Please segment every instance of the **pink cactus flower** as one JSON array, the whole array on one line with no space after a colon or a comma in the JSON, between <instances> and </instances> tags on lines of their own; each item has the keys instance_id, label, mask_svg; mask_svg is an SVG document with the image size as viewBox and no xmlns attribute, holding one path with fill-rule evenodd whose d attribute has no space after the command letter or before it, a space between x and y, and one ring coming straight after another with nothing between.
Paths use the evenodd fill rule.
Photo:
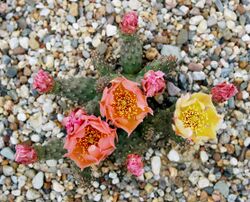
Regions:
<instances>
[{"instance_id":1,"label":"pink cactus flower","mask_svg":"<svg viewBox=\"0 0 250 202\"><path fill-rule=\"evenodd\" d=\"M120 24L120 28L122 33L125 34L130 35L134 34L137 30L138 26L138 16L136 12L132 11L127 13L123 16L122 21Z\"/></svg>"},{"instance_id":2,"label":"pink cactus flower","mask_svg":"<svg viewBox=\"0 0 250 202\"><path fill-rule=\"evenodd\" d=\"M38 159L37 154L34 148L28 145L24 144L19 144L15 146L16 152L15 157L15 161L22 164L28 164L36 162Z\"/></svg>"},{"instance_id":3,"label":"pink cactus flower","mask_svg":"<svg viewBox=\"0 0 250 202\"><path fill-rule=\"evenodd\" d=\"M34 79L33 86L33 88L37 90L38 92L42 93L46 93L50 92L53 88L54 86L54 80L52 76L47 72L41 69L42 70L39 70Z\"/></svg>"},{"instance_id":4,"label":"pink cactus flower","mask_svg":"<svg viewBox=\"0 0 250 202\"><path fill-rule=\"evenodd\" d=\"M219 84L212 88L211 92L212 96L212 98L215 102L222 103L226 101L232 97L235 96L238 91L236 87L232 84L228 84L225 82L223 82Z\"/></svg>"},{"instance_id":5,"label":"pink cactus flower","mask_svg":"<svg viewBox=\"0 0 250 202\"><path fill-rule=\"evenodd\" d=\"M88 114L82 109L78 108L76 109L70 113L70 115L64 118L62 122L62 123L66 128L68 136L69 135L70 135L77 131L78 129L83 123L85 119L86 114Z\"/></svg>"},{"instance_id":6,"label":"pink cactus flower","mask_svg":"<svg viewBox=\"0 0 250 202\"><path fill-rule=\"evenodd\" d=\"M126 161L128 171L132 174L138 177L142 175L144 172L143 166L144 167L142 160L142 157L136 154L129 154L127 157L127 163Z\"/></svg>"},{"instance_id":7,"label":"pink cactus flower","mask_svg":"<svg viewBox=\"0 0 250 202\"><path fill-rule=\"evenodd\" d=\"M75 162L77 166L83 169L92 165L98 164L108 156L115 150L115 139L117 139L117 134L115 129L110 128L107 122L101 120L100 117L96 117L92 115L91 116L87 115L81 115L81 120L83 121L80 127L72 133L67 135L64 147L69 152L64 156L69 158Z\"/></svg>"},{"instance_id":8,"label":"pink cactus flower","mask_svg":"<svg viewBox=\"0 0 250 202\"><path fill-rule=\"evenodd\" d=\"M162 71L158 71L154 72L153 70L149 70L144 76L143 80L142 81L142 85L143 89L146 94L147 97L152 97L163 92L164 91L166 87L166 83L164 79L164 75L165 75Z\"/></svg>"}]
</instances>

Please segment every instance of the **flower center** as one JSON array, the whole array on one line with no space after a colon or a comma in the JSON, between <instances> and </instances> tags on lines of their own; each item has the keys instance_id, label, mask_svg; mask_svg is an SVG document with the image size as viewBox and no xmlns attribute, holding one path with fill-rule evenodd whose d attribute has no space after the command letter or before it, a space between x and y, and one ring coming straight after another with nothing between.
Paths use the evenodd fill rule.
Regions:
<instances>
[{"instance_id":1,"label":"flower center","mask_svg":"<svg viewBox=\"0 0 250 202\"><path fill-rule=\"evenodd\" d=\"M208 117L207 119L207 114L203 111L202 111L201 107L195 104L190 106L189 106L184 110L181 113L180 119L183 121L185 129L186 128L191 128L194 132L196 135L201 129L201 128L207 125Z\"/></svg>"},{"instance_id":2,"label":"flower center","mask_svg":"<svg viewBox=\"0 0 250 202\"><path fill-rule=\"evenodd\" d=\"M102 133L96 129L89 125L85 127L85 136L82 138L77 138L76 140L77 142L76 147L79 149L84 153L86 153L91 145L93 145L97 146L99 142L100 139L107 136L107 134Z\"/></svg>"},{"instance_id":3,"label":"flower center","mask_svg":"<svg viewBox=\"0 0 250 202\"><path fill-rule=\"evenodd\" d=\"M114 96L114 101L112 105L112 106L114 109L117 116L122 117L128 119L134 118L139 112L140 109L137 106L137 99L135 94L130 91L125 89L122 85L119 85L115 90L113 94Z\"/></svg>"}]
</instances>

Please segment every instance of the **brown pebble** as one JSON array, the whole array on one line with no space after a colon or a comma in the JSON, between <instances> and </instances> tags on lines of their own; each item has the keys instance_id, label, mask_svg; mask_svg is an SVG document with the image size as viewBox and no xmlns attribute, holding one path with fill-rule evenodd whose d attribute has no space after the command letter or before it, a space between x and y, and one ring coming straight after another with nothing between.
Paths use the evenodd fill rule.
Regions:
<instances>
[{"instance_id":1,"label":"brown pebble","mask_svg":"<svg viewBox=\"0 0 250 202\"><path fill-rule=\"evenodd\" d=\"M208 195L206 191L202 191L200 195L200 201L203 202L207 202L208 196Z\"/></svg>"},{"instance_id":2,"label":"brown pebble","mask_svg":"<svg viewBox=\"0 0 250 202\"><path fill-rule=\"evenodd\" d=\"M158 55L159 54L157 49L155 48L151 48L153 47L149 48L146 52L146 58L149 60L154 60Z\"/></svg>"},{"instance_id":3,"label":"brown pebble","mask_svg":"<svg viewBox=\"0 0 250 202\"><path fill-rule=\"evenodd\" d=\"M231 144L226 144L225 146L227 150L227 151L229 154L233 154L235 150L234 146Z\"/></svg>"},{"instance_id":4,"label":"brown pebble","mask_svg":"<svg viewBox=\"0 0 250 202\"><path fill-rule=\"evenodd\" d=\"M27 83L28 80L26 76L21 76L20 78L20 82L23 84Z\"/></svg>"},{"instance_id":5,"label":"brown pebble","mask_svg":"<svg viewBox=\"0 0 250 202\"><path fill-rule=\"evenodd\" d=\"M30 76L31 75L31 71L29 67L25 67L23 73L25 76Z\"/></svg>"},{"instance_id":6,"label":"brown pebble","mask_svg":"<svg viewBox=\"0 0 250 202\"><path fill-rule=\"evenodd\" d=\"M197 202L197 200L196 195L190 195L189 197L188 195L187 202Z\"/></svg>"},{"instance_id":7,"label":"brown pebble","mask_svg":"<svg viewBox=\"0 0 250 202\"><path fill-rule=\"evenodd\" d=\"M237 93L236 96L237 100L242 100L243 98L243 93L241 91Z\"/></svg>"},{"instance_id":8,"label":"brown pebble","mask_svg":"<svg viewBox=\"0 0 250 202\"><path fill-rule=\"evenodd\" d=\"M247 88L247 92L250 92L250 83L249 81Z\"/></svg>"},{"instance_id":9,"label":"brown pebble","mask_svg":"<svg viewBox=\"0 0 250 202\"><path fill-rule=\"evenodd\" d=\"M245 154L245 159L250 160L250 150L248 149Z\"/></svg>"},{"instance_id":10,"label":"brown pebble","mask_svg":"<svg viewBox=\"0 0 250 202\"><path fill-rule=\"evenodd\" d=\"M206 66L210 65L211 61L208 57L206 60L205 58L204 65L203 63L204 67L208 67Z\"/></svg>"},{"instance_id":11,"label":"brown pebble","mask_svg":"<svg viewBox=\"0 0 250 202\"><path fill-rule=\"evenodd\" d=\"M22 55L26 52L24 48L20 47L18 47L12 50L13 55Z\"/></svg>"},{"instance_id":12,"label":"brown pebble","mask_svg":"<svg viewBox=\"0 0 250 202\"><path fill-rule=\"evenodd\" d=\"M248 63L248 61L244 60L243 60L239 62L239 66L241 69L245 69L247 67Z\"/></svg>"},{"instance_id":13,"label":"brown pebble","mask_svg":"<svg viewBox=\"0 0 250 202\"><path fill-rule=\"evenodd\" d=\"M169 37L167 36L157 36L154 38L154 42L157 43L168 44L169 42Z\"/></svg>"},{"instance_id":14,"label":"brown pebble","mask_svg":"<svg viewBox=\"0 0 250 202\"><path fill-rule=\"evenodd\" d=\"M245 13L245 9L243 5L241 4L240 3L237 7L237 11L242 15Z\"/></svg>"},{"instance_id":15,"label":"brown pebble","mask_svg":"<svg viewBox=\"0 0 250 202\"><path fill-rule=\"evenodd\" d=\"M192 71L201 71L203 69L203 65L200 63L191 63L188 65L188 69Z\"/></svg>"},{"instance_id":16,"label":"brown pebble","mask_svg":"<svg viewBox=\"0 0 250 202\"><path fill-rule=\"evenodd\" d=\"M218 153L214 153L213 158L215 161L219 161L221 159L221 155Z\"/></svg>"}]
</instances>

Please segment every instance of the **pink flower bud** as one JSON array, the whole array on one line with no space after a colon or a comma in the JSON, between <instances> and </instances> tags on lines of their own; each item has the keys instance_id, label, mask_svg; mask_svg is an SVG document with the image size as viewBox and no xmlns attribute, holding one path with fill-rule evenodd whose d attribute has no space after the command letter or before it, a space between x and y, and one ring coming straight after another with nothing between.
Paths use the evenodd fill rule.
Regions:
<instances>
[{"instance_id":1,"label":"pink flower bud","mask_svg":"<svg viewBox=\"0 0 250 202\"><path fill-rule=\"evenodd\" d=\"M211 92L212 96L212 98L215 102L222 103L226 101L235 95L238 91L236 87L232 84L227 84L226 82L222 82L224 83L221 83L212 88Z\"/></svg>"},{"instance_id":2,"label":"pink flower bud","mask_svg":"<svg viewBox=\"0 0 250 202\"><path fill-rule=\"evenodd\" d=\"M38 159L37 154L34 148L28 145L24 144L19 144L15 146L16 152L15 157L15 161L22 164L28 164L36 162Z\"/></svg>"},{"instance_id":3,"label":"pink flower bud","mask_svg":"<svg viewBox=\"0 0 250 202\"><path fill-rule=\"evenodd\" d=\"M46 93L50 92L53 88L54 84L54 80L52 76L47 72L41 69L36 75L34 79L33 86L34 89L38 89L36 90L41 93Z\"/></svg>"},{"instance_id":4,"label":"pink flower bud","mask_svg":"<svg viewBox=\"0 0 250 202\"><path fill-rule=\"evenodd\" d=\"M138 16L136 12L132 11L127 13L123 16L122 21L120 24L120 28L122 33L125 34L130 35L135 33L138 27Z\"/></svg>"},{"instance_id":5,"label":"pink flower bud","mask_svg":"<svg viewBox=\"0 0 250 202\"><path fill-rule=\"evenodd\" d=\"M147 97L152 97L163 92L164 91L166 87L166 83L164 79L164 75L165 75L162 71L158 71L154 72L153 70L149 70L144 76L143 80L142 81L142 85L143 89L146 94Z\"/></svg>"},{"instance_id":6,"label":"pink flower bud","mask_svg":"<svg viewBox=\"0 0 250 202\"><path fill-rule=\"evenodd\" d=\"M144 172L143 166L144 167L141 156L140 156L136 154L129 154L127 157L127 163L126 161L128 171L132 174L138 177L142 175Z\"/></svg>"}]
</instances>

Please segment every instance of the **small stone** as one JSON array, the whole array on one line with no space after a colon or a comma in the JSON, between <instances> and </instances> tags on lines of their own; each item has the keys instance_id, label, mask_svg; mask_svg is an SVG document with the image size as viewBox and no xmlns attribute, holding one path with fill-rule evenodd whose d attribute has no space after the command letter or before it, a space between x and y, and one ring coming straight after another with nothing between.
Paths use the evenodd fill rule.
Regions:
<instances>
[{"instance_id":1,"label":"small stone","mask_svg":"<svg viewBox=\"0 0 250 202\"><path fill-rule=\"evenodd\" d=\"M245 159L250 160L250 150L248 149L245 154Z\"/></svg>"},{"instance_id":2,"label":"small stone","mask_svg":"<svg viewBox=\"0 0 250 202\"><path fill-rule=\"evenodd\" d=\"M49 160L46 160L46 164L50 167L56 167L57 163L57 161L53 159Z\"/></svg>"},{"instance_id":3,"label":"small stone","mask_svg":"<svg viewBox=\"0 0 250 202\"><path fill-rule=\"evenodd\" d=\"M34 142L40 142L41 139L39 135L38 134L35 134L31 135L31 140Z\"/></svg>"},{"instance_id":4,"label":"small stone","mask_svg":"<svg viewBox=\"0 0 250 202\"><path fill-rule=\"evenodd\" d=\"M161 160L159 156L154 156L153 158L152 156L151 163L152 171L154 174L155 175L159 175L160 174L161 164Z\"/></svg>"},{"instance_id":5,"label":"small stone","mask_svg":"<svg viewBox=\"0 0 250 202\"><path fill-rule=\"evenodd\" d=\"M223 12L224 8L224 6L221 1L222 0L215 0L215 4L220 12Z\"/></svg>"},{"instance_id":6,"label":"small stone","mask_svg":"<svg viewBox=\"0 0 250 202\"><path fill-rule=\"evenodd\" d=\"M24 30L25 29L27 28L26 18L22 17L18 19L17 22L19 28Z\"/></svg>"},{"instance_id":7,"label":"small stone","mask_svg":"<svg viewBox=\"0 0 250 202\"><path fill-rule=\"evenodd\" d=\"M148 182L144 188L145 190L148 194L152 193L152 192L154 189L154 187L149 183Z\"/></svg>"},{"instance_id":8,"label":"small stone","mask_svg":"<svg viewBox=\"0 0 250 202\"><path fill-rule=\"evenodd\" d=\"M69 13L73 16L75 17L79 15L78 10L78 3L71 3L69 7Z\"/></svg>"},{"instance_id":9,"label":"small stone","mask_svg":"<svg viewBox=\"0 0 250 202\"><path fill-rule=\"evenodd\" d=\"M225 8L224 12L224 16L226 20L230 20L235 21L237 20L237 15L231 10L227 8Z\"/></svg>"},{"instance_id":10,"label":"small stone","mask_svg":"<svg viewBox=\"0 0 250 202\"><path fill-rule=\"evenodd\" d=\"M41 195L40 192L37 191L32 189L28 189L28 191L26 193L26 198L29 200L34 200L40 198Z\"/></svg>"},{"instance_id":11,"label":"small stone","mask_svg":"<svg viewBox=\"0 0 250 202\"><path fill-rule=\"evenodd\" d=\"M177 87L171 82L168 81L167 84L167 90L169 95L171 96L175 96L179 95L179 94L181 90Z\"/></svg>"},{"instance_id":12,"label":"small stone","mask_svg":"<svg viewBox=\"0 0 250 202\"><path fill-rule=\"evenodd\" d=\"M13 67L9 67L8 69L7 67L6 76L10 78L14 78L17 74L17 69Z\"/></svg>"},{"instance_id":13,"label":"small stone","mask_svg":"<svg viewBox=\"0 0 250 202\"><path fill-rule=\"evenodd\" d=\"M102 196L102 194L100 192L98 195L97 193L94 197L94 201L100 201Z\"/></svg>"},{"instance_id":14,"label":"small stone","mask_svg":"<svg viewBox=\"0 0 250 202\"><path fill-rule=\"evenodd\" d=\"M153 47L149 48L146 52L146 58L149 60L155 60L153 59L157 58L158 54L159 54L157 49L155 48L151 48Z\"/></svg>"},{"instance_id":15,"label":"small stone","mask_svg":"<svg viewBox=\"0 0 250 202\"><path fill-rule=\"evenodd\" d=\"M58 182L54 180L52 183L52 186L53 190L60 193L64 191L64 186L62 185Z\"/></svg>"},{"instance_id":16,"label":"small stone","mask_svg":"<svg viewBox=\"0 0 250 202\"><path fill-rule=\"evenodd\" d=\"M192 71L201 71L203 69L203 65L199 63L191 63L188 65L188 69Z\"/></svg>"},{"instance_id":17,"label":"small stone","mask_svg":"<svg viewBox=\"0 0 250 202\"><path fill-rule=\"evenodd\" d=\"M67 15L66 18L68 22L72 24L76 22L76 21L75 17L71 15Z\"/></svg>"},{"instance_id":18,"label":"small stone","mask_svg":"<svg viewBox=\"0 0 250 202\"><path fill-rule=\"evenodd\" d=\"M37 189L41 189L43 187L44 181L44 173L42 172L38 172L32 180L32 182L33 188Z\"/></svg>"},{"instance_id":19,"label":"small stone","mask_svg":"<svg viewBox=\"0 0 250 202\"><path fill-rule=\"evenodd\" d=\"M30 45L31 49L35 50L39 49L39 43L35 40L37 39L31 38L30 37L29 43L29 47Z\"/></svg>"},{"instance_id":20,"label":"small stone","mask_svg":"<svg viewBox=\"0 0 250 202\"><path fill-rule=\"evenodd\" d=\"M211 27L217 24L217 18L214 16L209 16L207 22L208 27Z\"/></svg>"},{"instance_id":21,"label":"small stone","mask_svg":"<svg viewBox=\"0 0 250 202\"><path fill-rule=\"evenodd\" d=\"M201 177L198 182L198 186L201 190L202 189L209 186L209 180L207 178L203 177Z\"/></svg>"},{"instance_id":22,"label":"small stone","mask_svg":"<svg viewBox=\"0 0 250 202\"><path fill-rule=\"evenodd\" d=\"M13 151L8 147L6 147L2 149L0 153L2 156L10 160L14 160L15 159L15 155Z\"/></svg>"},{"instance_id":23,"label":"small stone","mask_svg":"<svg viewBox=\"0 0 250 202\"><path fill-rule=\"evenodd\" d=\"M178 152L173 149L171 149L167 156L169 160L175 162L179 162L180 161L180 157L178 153Z\"/></svg>"},{"instance_id":24,"label":"small stone","mask_svg":"<svg viewBox=\"0 0 250 202\"><path fill-rule=\"evenodd\" d=\"M215 184L214 189L214 190L218 190L224 197L227 197L229 193L229 186L223 181L219 181Z\"/></svg>"},{"instance_id":25,"label":"small stone","mask_svg":"<svg viewBox=\"0 0 250 202\"><path fill-rule=\"evenodd\" d=\"M188 31L185 29L181 29L177 37L177 44L180 45L181 45L187 42L188 40Z\"/></svg>"},{"instance_id":26,"label":"small stone","mask_svg":"<svg viewBox=\"0 0 250 202\"><path fill-rule=\"evenodd\" d=\"M223 133L220 137L219 142L222 144L228 144L230 141L230 135L226 133Z\"/></svg>"},{"instance_id":27,"label":"small stone","mask_svg":"<svg viewBox=\"0 0 250 202\"><path fill-rule=\"evenodd\" d=\"M49 15L50 11L49 9L45 8L43 8L40 12L40 16L45 16L45 17Z\"/></svg>"},{"instance_id":28,"label":"small stone","mask_svg":"<svg viewBox=\"0 0 250 202\"><path fill-rule=\"evenodd\" d=\"M198 16L195 16L191 18L190 17L189 23L192 25L198 25L203 19L204 21L204 17L200 15L196 15Z\"/></svg>"},{"instance_id":29,"label":"small stone","mask_svg":"<svg viewBox=\"0 0 250 202\"><path fill-rule=\"evenodd\" d=\"M199 180L199 178L203 175L201 171L194 171L190 174L189 178L188 178L190 182L194 185L196 185Z\"/></svg>"},{"instance_id":30,"label":"small stone","mask_svg":"<svg viewBox=\"0 0 250 202\"><path fill-rule=\"evenodd\" d=\"M192 75L194 81L196 81L205 80L206 78L206 76L204 72L193 72Z\"/></svg>"},{"instance_id":31,"label":"small stone","mask_svg":"<svg viewBox=\"0 0 250 202\"><path fill-rule=\"evenodd\" d=\"M108 24L106 27L106 34L108 37L116 35L117 31L117 26L115 26Z\"/></svg>"},{"instance_id":32,"label":"small stone","mask_svg":"<svg viewBox=\"0 0 250 202\"><path fill-rule=\"evenodd\" d=\"M206 152L205 151L201 151L200 154L200 158L203 163L208 161L208 156Z\"/></svg>"},{"instance_id":33,"label":"small stone","mask_svg":"<svg viewBox=\"0 0 250 202\"><path fill-rule=\"evenodd\" d=\"M26 53L24 52L26 52L24 48L20 47L16 47L18 48L13 49L13 55L22 55Z\"/></svg>"},{"instance_id":34,"label":"small stone","mask_svg":"<svg viewBox=\"0 0 250 202\"><path fill-rule=\"evenodd\" d=\"M94 37L92 41L92 45L96 48L101 44L101 41L99 37Z\"/></svg>"},{"instance_id":35,"label":"small stone","mask_svg":"<svg viewBox=\"0 0 250 202\"><path fill-rule=\"evenodd\" d=\"M162 49L161 50L161 55L165 56L169 56L172 55L176 57L179 61L182 59L181 54L180 48L175 46L169 45L163 45Z\"/></svg>"},{"instance_id":36,"label":"small stone","mask_svg":"<svg viewBox=\"0 0 250 202\"><path fill-rule=\"evenodd\" d=\"M128 4L131 9L134 10L138 10L141 6L141 2L137 0L129 0Z\"/></svg>"},{"instance_id":37,"label":"small stone","mask_svg":"<svg viewBox=\"0 0 250 202\"><path fill-rule=\"evenodd\" d=\"M27 117L26 117L25 113L18 113L17 118L19 121L24 121L22 122L26 121Z\"/></svg>"},{"instance_id":38,"label":"small stone","mask_svg":"<svg viewBox=\"0 0 250 202\"><path fill-rule=\"evenodd\" d=\"M11 38L9 41L9 45L11 49L14 49L18 47L19 43L19 42L18 38L14 37L15 38Z\"/></svg>"},{"instance_id":39,"label":"small stone","mask_svg":"<svg viewBox=\"0 0 250 202\"><path fill-rule=\"evenodd\" d=\"M6 176L10 176L14 174L14 169L10 166L4 165L2 168L3 174Z\"/></svg>"},{"instance_id":40,"label":"small stone","mask_svg":"<svg viewBox=\"0 0 250 202\"><path fill-rule=\"evenodd\" d=\"M199 24L197 28L197 32L201 34L205 32L207 28L207 21L206 20L202 20Z\"/></svg>"},{"instance_id":41,"label":"small stone","mask_svg":"<svg viewBox=\"0 0 250 202\"><path fill-rule=\"evenodd\" d=\"M230 164L233 166L237 166L238 164L238 160L236 158L232 157L230 160Z\"/></svg>"},{"instance_id":42,"label":"small stone","mask_svg":"<svg viewBox=\"0 0 250 202\"><path fill-rule=\"evenodd\" d=\"M20 39L19 37L19 42L21 47L25 49L28 49L29 45L29 38L25 37L21 37Z\"/></svg>"}]
</instances>

